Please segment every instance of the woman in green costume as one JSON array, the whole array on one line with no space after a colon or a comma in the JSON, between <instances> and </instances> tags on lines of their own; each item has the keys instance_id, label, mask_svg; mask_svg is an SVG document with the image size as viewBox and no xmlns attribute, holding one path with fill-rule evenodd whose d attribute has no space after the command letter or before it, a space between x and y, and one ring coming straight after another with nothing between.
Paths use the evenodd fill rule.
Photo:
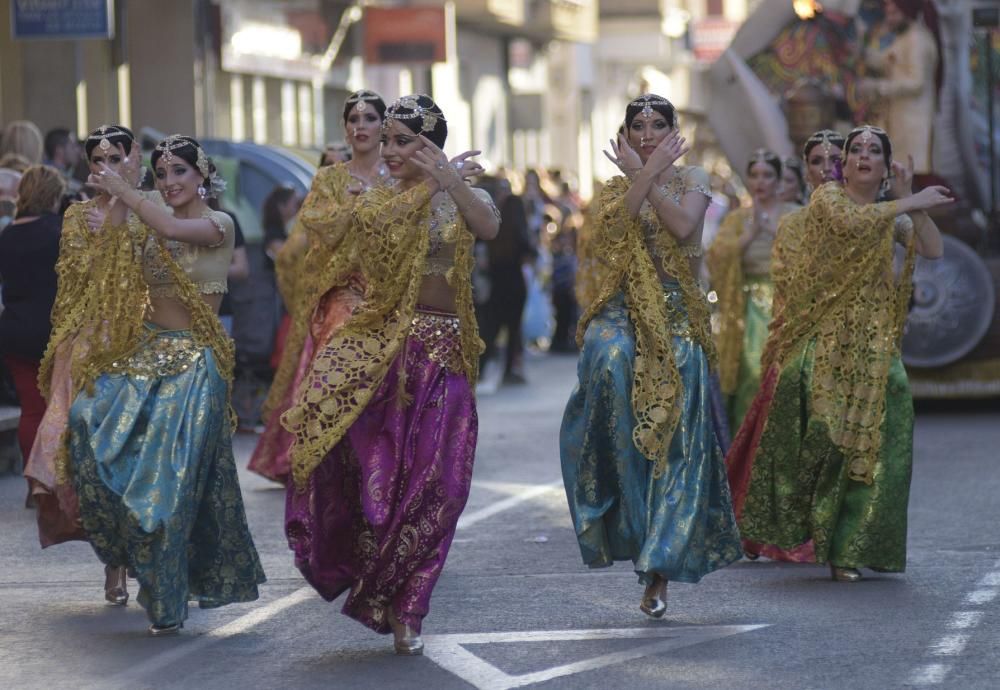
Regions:
<instances>
[{"instance_id":1,"label":"woman in green costume","mask_svg":"<svg viewBox=\"0 0 1000 690\"><path fill-rule=\"evenodd\" d=\"M946 187L934 186L911 194L912 169L892 162L890 140L884 131L867 125L851 131L845 142L844 183L830 182L816 189L799 225L801 253L782 271L789 288L775 317L762 360L765 373L759 390L726 458L741 535L752 542L793 550L812 541L816 562L829 562L834 580L852 582L859 580L862 566L895 573L905 570L906 517L912 461L913 404L898 349L910 294L914 253L933 260L943 254L939 230L923 211L951 202ZM897 242L907 249L902 275L893 273L893 245ZM876 203L887 181L896 200Z\"/></svg>"},{"instance_id":2,"label":"woman in green costume","mask_svg":"<svg viewBox=\"0 0 1000 690\"><path fill-rule=\"evenodd\" d=\"M759 386L761 374L760 358L767 336L772 309L773 289L770 275L772 246L775 241L779 218L801 207L795 204L784 202L777 196L783 170L781 160L776 154L760 148L747 164L747 186L753 198L753 207L735 209L725 217L707 255L712 284L719 298L720 320L717 337L720 385L725 397L730 430L738 428Z\"/></svg>"}]
</instances>

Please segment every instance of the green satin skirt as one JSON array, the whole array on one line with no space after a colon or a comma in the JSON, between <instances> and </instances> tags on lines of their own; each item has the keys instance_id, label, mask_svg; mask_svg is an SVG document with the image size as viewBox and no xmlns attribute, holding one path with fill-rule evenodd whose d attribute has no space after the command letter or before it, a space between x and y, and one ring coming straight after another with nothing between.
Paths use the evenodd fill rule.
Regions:
<instances>
[{"instance_id":1,"label":"green satin skirt","mask_svg":"<svg viewBox=\"0 0 1000 690\"><path fill-rule=\"evenodd\" d=\"M747 278L743 288L746 298L743 344L740 359L736 390L727 399L727 414L731 432L735 433L739 428L758 391L761 380L761 358L768 335L768 327L772 317L773 286L769 278Z\"/></svg>"},{"instance_id":2,"label":"green satin skirt","mask_svg":"<svg viewBox=\"0 0 1000 690\"><path fill-rule=\"evenodd\" d=\"M913 406L905 370L898 356L892 361L887 384L886 413L882 428L883 444L871 485L848 478L848 466L842 453L830 439L826 425L809 412L815 345L812 341L801 353L782 369L754 461L740 528L745 539L791 549L813 539L817 562L852 568L868 567L891 572L905 571L908 501L912 468Z\"/></svg>"}]
</instances>

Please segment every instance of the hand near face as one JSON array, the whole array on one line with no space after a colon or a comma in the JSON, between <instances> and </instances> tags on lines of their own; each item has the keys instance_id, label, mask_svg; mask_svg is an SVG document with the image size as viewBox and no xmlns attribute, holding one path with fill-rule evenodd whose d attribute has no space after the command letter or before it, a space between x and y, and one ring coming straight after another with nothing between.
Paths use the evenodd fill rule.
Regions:
<instances>
[{"instance_id":1,"label":"hand near face","mask_svg":"<svg viewBox=\"0 0 1000 690\"><path fill-rule=\"evenodd\" d=\"M912 193L912 183L914 172L914 162L912 156L908 156L908 162L905 166L897 161L892 161L892 177L890 183L890 190L893 198L899 199L908 196Z\"/></svg>"},{"instance_id":2,"label":"hand near face","mask_svg":"<svg viewBox=\"0 0 1000 690\"><path fill-rule=\"evenodd\" d=\"M125 179L102 162L100 165L100 172L96 175L93 174L88 177L88 184L102 192L110 196L119 197L133 187Z\"/></svg>"},{"instance_id":3,"label":"hand near face","mask_svg":"<svg viewBox=\"0 0 1000 690\"><path fill-rule=\"evenodd\" d=\"M913 199L917 202L917 208L920 210L927 210L952 203L954 200L949 189L943 186L937 185L933 185L925 188L913 195Z\"/></svg>"},{"instance_id":4,"label":"hand near face","mask_svg":"<svg viewBox=\"0 0 1000 690\"><path fill-rule=\"evenodd\" d=\"M106 217L106 212L94 206L87 210L85 215L87 227L93 232L97 232L104 224Z\"/></svg>"},{"instance_id":5,"label":"hand near face","mask_svg":"<svg viewBox=\"0 0 1000 690\"><path fill-rule=\"evenodd\" d=\"M142 155L137 142L133 142L127 152L122 144L117 144L122 156L122 160L121 173L124 179L134 187L137 187L141 181L142 173Z\"/></svg>"},{"instance_id":6,"label":"hand near face","mask_svg":"<svg viewBox=\"0 0 1000 690\"><path fill-rule=\"evenodd\" d=\"M626 175L636 172L643 167L641 159L636 151L629 145L625 136L620 134L614 139L610 140L612 152L604 151L604 155L622 171Z\"/></svg>"},{"instance_id":7,"label":"hand near face","mask_svg":"<svg viewBox=\"0 0 1000 690\"><path fill-rule=\"evenodd\" d=\"M466 160L473 156L479 155L482 151L467 151L450 160L444 152L433 142L424 135L419 135L424 147L413 154L411 162L435 180L439 190L446 190L463 181L465 176L462 172L466 165ZM470 170L474 169L470 164Z\"/></svg>"},{"instance_id":8,"label":"hand near face","mask_svg":"<svg viewBox=\"0 0 1000 690\"><path fill-rule=\"evenodd\" d=\"M646 164L654 173L658 174L664 172L677 160L690 150L690 147L677 129L673 129L660 143L649 157Z\"/></svg>"}]
</instances>

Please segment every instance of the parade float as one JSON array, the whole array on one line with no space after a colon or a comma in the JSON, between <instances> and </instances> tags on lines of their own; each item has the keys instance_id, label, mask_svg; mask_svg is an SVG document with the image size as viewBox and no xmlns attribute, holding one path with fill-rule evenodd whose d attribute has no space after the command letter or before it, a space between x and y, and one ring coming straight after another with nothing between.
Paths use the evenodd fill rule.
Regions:
<instances>
[{"instance_id":1,"label":"parade float","mask_svg":"<svg viewBox=\"0 0 1000 690\"><path fill-rule=\"evenodd\" d=\"M997 152L1000 148L993 102L1000 99L1000 35L997 3L986 0L956 0L937 4L940 71L920 87L924 94L934 94L933 115L906 126L906 137L923 125L932 144L926 170L918 169L917 184L946 184L953 192L957 203L933 217L945 236L945 257L937 261L919 261L914 278L914 296L903 342L903 359L908 369L915 398L991 397L1000 395L1000 311L996 304L1000 288L1000 211L998 207ZM708 118L729 161L746 161L753 150L763 145L783 155L793 155L812 132L829 127L845 132L861 122L876 122L888 99L868 86L875 75L865 51L886 44L883 0L769 0L762 1L735 36L730 46L711 67L709 77L712 100ZM898 133L887 127L894 140Z\"/></svg>"}]
</instances>

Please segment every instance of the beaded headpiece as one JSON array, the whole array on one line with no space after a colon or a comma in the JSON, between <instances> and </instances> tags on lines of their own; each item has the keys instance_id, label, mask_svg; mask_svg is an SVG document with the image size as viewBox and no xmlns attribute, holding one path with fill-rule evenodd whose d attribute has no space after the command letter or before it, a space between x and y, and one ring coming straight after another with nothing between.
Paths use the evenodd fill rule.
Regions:
<instances>
[{"instance_id":1,"label":"beaded headpiece","mask_svg":"<svg viewBox=\"0 0 1000 690\"><path fill-rule=\"evenodd\" d=\"M377 94L368 90L360 90L351 94L345 101L345 105L349 106L353 105L353 109L360 113L364 112L370 107L368 102L380 101L381 97Z\"/></svg>"},{"instance_id":2,"label":"beaded headpiece","mask_svg":"<svg viewBox=\"0 0 1000 690\"><path fill-rule=\"evenodd\" d=\"M196 152L196 159L195 166L204 178L208 179L210 189L206 190L208 196L218 198L226 188L226 183L212 168L211 162L202 147L189 137L177 133L169 136L158 144L155 149L162 154L162 161L169 166L174 160L175 156L174 151L187 147L193 147Z\"/></svg>"},{"instance_id":3,"label":"beaded headpiece","mask_svg":"<svg viewBox=\"0 0 1000 690\"><path fill-rule=\"evenodd\" d=\"M101 125L92 133L87 138L87 142L97 142L96 146L105 154L113 147L110 137L115 136L126 136L132 139L129 133L114 125Z\"/></svg>"},{"instance_id":4,"label":"beaded headpiece","mask_svg":"<svg viewBox=\"0 0 1000 690\"><path fill-rule=\"evenodd\" d=\"M646 93L629 103L629 107L634 107L641 108L640 114L647 118L652 116L654 112L653 105L665 105L673 108L672 103L667 99L659 95Z\"/></svg>"},{"instance_id":5,"label":"beaded headpiece","mask_svg":"<svg viewBox=\"0 0 1000 690\"><path fill-rule=\"evenodd\" d=\"M764 148L757 148L749 159L749 165L753 165L757 163L770 163L776 160L780 162L780 158L774 153Z\"/></svg>"},{"instance_id":6,"label":"beaded headpiece","mask_svg":"<svg viewBox=\"0 0 1000 690\"><path fill-rule=\"evenodd\" d=\"M806 141L803 148L803 157L807 157L807 152L817 145L822 145L824 155L828 157L832 151L834 147L841 148L845 139L840 133L829 129L825 129L812 134Z\"/></svg>"},{"instance_id":7,"label":"beaded headpiece","mask_svg":"<svg viewBox=\"0 0 1000 690\"><path fill-rule=\"evenodd\" d=\"M860 134L861 141L866 144L870 142L873 134L883 136L888 136L886 130L867 124L865 124L854 129L849 133L848 138L852 138L855 134Z\"/></svg>"},{"instance_id":8,"label":"beaded headpiece","mask_svg":"<svg viewBox=\"0 0 1000 690\"><path fill-rule=\"evenodd\" d=\"M386 128L390 120L411 120L419 118L421 120L420 133L429 133L435 130L439 122L447 122L442 113L434 111L428 107L420 105L419 99L424 98L433 104L433 100L428 96L420 94L401 97L386 110L382 128ZM412 112L399 112L404 109Z\"/></svg>"}]
</instances>

